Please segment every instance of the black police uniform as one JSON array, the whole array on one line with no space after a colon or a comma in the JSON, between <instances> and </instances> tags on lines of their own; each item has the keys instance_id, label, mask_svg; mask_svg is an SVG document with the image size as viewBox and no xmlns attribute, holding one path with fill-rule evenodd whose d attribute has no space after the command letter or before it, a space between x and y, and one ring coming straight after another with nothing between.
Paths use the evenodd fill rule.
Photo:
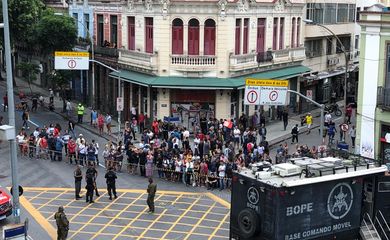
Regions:
<instances>
[{"instance_id":1,"label":"black police uniform","mask_svg":"<svg viewBox=\"0 0 390 240\"><path fill-rule=\"evenodd\" d=\"M112 193L114 196L114 198L117 198L116 187L116 181L117 177L115 172L111 170L109 170L105 175L107 186L107 190L109 195L109 199L112 200Z\"/></svg>"}]
</instances>

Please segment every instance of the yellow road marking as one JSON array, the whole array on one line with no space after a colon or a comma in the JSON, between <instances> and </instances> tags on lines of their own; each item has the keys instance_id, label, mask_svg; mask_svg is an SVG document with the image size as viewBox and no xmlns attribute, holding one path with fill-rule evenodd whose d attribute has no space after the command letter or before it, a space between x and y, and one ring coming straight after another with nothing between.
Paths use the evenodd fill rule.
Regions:
<instances>
[{"instance_id":1,"label":"yellow road marking","mask_svg":"<svg viewBox=\"0 0 390 240\"><path fill-rule=\"evenodd\" d=\"M224 206L229 209L230 209L230 203L213 194L209 192L207 192L206 195L210 198Z\"/></svg>"},{"instance_id":2,"label":"yellow road marking","mask_svg":"<svg viewBox=\"0 0 390 240\"><path fill-rule=\"evenodd\" d=\"M89 221L84 224L86 225L84 225L77 230L69 239L71 239L79 232L83 229L90 223L100 214L109 208L115 201L110 202L112 203L107 204L107 206L106 206L102 209L93 217L88 220ZM99 198L103 196L104 195L106 194L101 194ZM87 208L86 206L87 209L89 205L92 205L90 204L88 204ZM85 211L83 210L79 212ZM74 215L73 219L75 217ZM97 201L98 197L96 200Z\"/></svg>"},{"instance_id":3,"label":"yellow road marking","mask_svg":"<svg viewBox=\"0 0 390 240\"><path fill-rule=\"evenodd\" d=\"M41 214L25 197L21 196L20 198L20 202L21 204L29 213L43 228L46 232L47 232L51 239L56 239L57 235L56 229L48 222L46 218L44 218Z\"/></svg>"},{"instance_id":4,"label":"yellow road marking","mask_svg":"<svg viewBox=\"0 0 390 240\"><path fill-rule=\"evenodd\" d=\"M165 233L161 238L161 239L165 239L165 238L169 233L183 217L184 216L188 213L193 206L202 198L200 197L197 198L199 199L194 200L192 204L187 208L185 212L181 215L180 216L173 224Z\"/></svg>"},{"instance_id":5,"label":"yellow road marking","mask_svg":"<svg viewBox=\"0 0 390 240\"><path fill-rule=\"evenodd\" d=\"M140 194L138 198L133 200L133 202L132 202L125 208L117 214L106 224L105 225L104 227L100 228L100 230L94 234L94 236L90 239L93 239L98 236L98 234L102 232L105 228L111 224L116 218L117 217L124 212L131 206L132 206L132 204L142 198L143 194Z\"/></svg>"},{"instance_id":6,"label":"yellow road marking","mask_svg":"<svg viewBox=\"0 0 390 240\"><path fill-rule=\"evenodd\" d=\"M150 224L149 225L141 234L137 239L137 240L142 238L151 227L151 226L159 220L163 215L166 216L165 213L166 211L167 213L168 209L164 209L162 213L160 213L160 215ZM176 203L178 199L179 199L183 196L182 194L178 196L172 203L172 205Z\"/></svg>"},{"instance_id":7,"label":"yellow road marking","mask_svg":"<svg viewBox=\"0 0 390 240\"><path fill-rule=\"evenodd\" d=\"M53 201L57 200L58 198L58 197L62 196L65 192L59 194L58 195L47 202L45 203L41 206L37 208L38 211L42 208L46 206Z\"/></svg>"},{"instance_id":8,"label":"yellow road marking","mask_svg":"<svg viewBox=\"0 0 390 240\"><path fill-rule=\"evenodd\" d=\"M29 201L35 200L34 199L39 197L41 195L47 192L46 190L42 190L42 192L41 192L35 196L29 199Z\"/></svg>"},{"instance_id":9,"label":"yellow road marking","mask_svg":"<svg viewBox=\"0 0 390 240\"><path fill-rule=\"evenodd\" d=\"M138 220L141 215L142 215L144 211L148 209L148 206L143 209L145 210L140 211L138 215L123 228L112 240L115 240L116 239L128 228L137 220ZM155 202L159 200L158 199L162 197L164 195L162 194L158 196L155 200ZM145 191L144 192L145 194Z\"/></svg>"},{"instance_id":10,"label":"yellow road marking","mask_svg":"<svg viewBox=\"0 0 390 240\"><path fill-rule=\"evenodd\" d=\"M187 240L190 235L192 234L196 227L198 227L203 220L204 220L208 213L210 213L213 208L216 204L216 201L204 214L192 228L190 231L184 239L185 240Z\"/></svg>"},{"instance_id":11,"label":"yellow road marking","mask_svg":"<svg viewBox=\"0 0 390 240\"><path fill-rule=\"evenodd\" d=\"M221 229L220 228L222 225L226 220L230 213L227 213L223 219L220 223L214 230L212 234L210 236L208 240L210 240L214 237L215 237L217 231Z\"/></svg>"}]
</instances>

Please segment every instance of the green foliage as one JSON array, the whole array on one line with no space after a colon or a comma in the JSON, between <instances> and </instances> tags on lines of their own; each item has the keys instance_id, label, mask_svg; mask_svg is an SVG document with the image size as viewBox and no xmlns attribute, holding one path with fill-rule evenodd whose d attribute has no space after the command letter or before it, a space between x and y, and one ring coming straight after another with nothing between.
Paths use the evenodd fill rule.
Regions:
<instances>
[{"instance_id":1,"label":"green foliage","mask_svg":"<svg viewBox=\"0 0 390 240\"><path fill-rule=\"evenodd\" d=\"M75 45L77 41L77 29L76 25L71 17L63 15L55 15L52 10L45 10L42 15L42 17L36 25L34 31L34 42L40 47L42 54L53 54L54 51L70 51Z\"/></svg>"},{"instance_id":2,"label":"green foliage","mask_svg":"<svg viewBox=\"0 0 390 240\"><path fill-rule=\"evenodd\" d=\"M35 64L28 62L22 62L18 64L17 63L16 68L21 71L23 76L28 83L30 88L31 93L32 93L31 84L31 82L36 80L37 78L37 74L39 74L40 70L39 66L36 64Z\"/></svg>"},{"instance_id":3,"label":"green foliage","mask_svg":"<svg viewBox=\"0 0 390 240\"><path fill-rule=\"evenodd\" d=\"M9 19L10 29L11 41L23 43L28 45L31 41L32 32L34 25L38 22L45 7L42 0L8 0L9 12ZM2 17L2 10L1 12L1 19Z\"/></svg>"},{"instance_id":4,"label":"green foliage","mask_svg":"<svg viewBox=\"0 0 390 240\"><path fill-rule=\"evenodd\" d=\"M65 70L55 70L50 74L49 78L53 87L56 89L63 90L69 87L69 82L72 78L74 74L74 72L73 71Z\"/></svg>"}]
</instances>

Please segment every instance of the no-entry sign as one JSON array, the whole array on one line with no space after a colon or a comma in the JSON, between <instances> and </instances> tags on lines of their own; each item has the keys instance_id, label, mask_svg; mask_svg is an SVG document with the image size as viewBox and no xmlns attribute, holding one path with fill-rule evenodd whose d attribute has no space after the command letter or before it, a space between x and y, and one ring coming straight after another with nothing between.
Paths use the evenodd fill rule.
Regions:
<instances>
[{"instance_id":1,"label":"no-entry sign","mask_svg":"<svg viewBox=\"0 0 390 240\"><path fill-rule=\"evenodd\" d=\"M249 105L258 105L260 102L260 91L259 87L255 86L256 87L247 86L245 90L244 103L244 104Z\"/></svg>"},{"instance_id":2,"label":"no-entry sign","mask_svg":"<svg viewBox=\"0 0 390 240\"><path fill-rule=\"evenodd\" d=\"M89 68L89 53L87 52L55 52L55 69L58 70L88 70Z\"/></svg>"}]
</instances>

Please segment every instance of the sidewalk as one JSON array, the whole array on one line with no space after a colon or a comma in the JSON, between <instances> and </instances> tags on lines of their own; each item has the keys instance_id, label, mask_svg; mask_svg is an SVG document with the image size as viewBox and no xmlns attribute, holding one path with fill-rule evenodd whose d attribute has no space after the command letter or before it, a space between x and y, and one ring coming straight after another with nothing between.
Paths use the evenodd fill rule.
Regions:
<instances>
[{"instance_id":1,"label":"sidewalk","mask_svg":"<svg viewBox=\"0 0 390 240\"><path fill-rule=\"evenodd\" d=\"M283 130L283 122L279 120L274 120L266 124L267 132L267 140L271 146L275 145L286 140L291 139L291 130L297 123L300 129L300 135L307 132L306 126L301 127L301 123L300 116L305 114L300 114L298 115L290 115L286 131ZM78 126L84 129L89 131L94 134L99 135L99 130L90 125L90 115L92 110L91 107L85 107L84 120L84 124L78 124ZM111 136L105 133L101 137L114 142L117 142L119 134L118 129L118 123L115 117L112 120L112 134ZM42 95L45 99L45 106L48 106L49 96L49 90L41 87L31 83L32 92L35 94ZM15 77L16 82L17 86L14 90L15 93L22 91L29 96L30 94L30 90L28 86L28 83L20 78ZM66 118L66 113L62 112L63 106L62 98L54 96L54 105L55 109L54 112ZM320 109L316 109L311 111L313 118L313 124L312 129L318 128L320 124ZM72 106L74 110L74 114L73 119L77 119L75 111L78 102L72 102ZM19 98L16 95L15 100L16 104L19 102ZM342 102L338 102L340 108L343 108ZM139 133L135 135L137 139L140 139L140 135ZM121 130L123 129L125 121L122 121ZM7 83L5 81L0 83L1 85L5 85ZM135 141L136 143L140 141ZM31 103L28 104L31 106Z\"/></svg>"}]
</instances>

